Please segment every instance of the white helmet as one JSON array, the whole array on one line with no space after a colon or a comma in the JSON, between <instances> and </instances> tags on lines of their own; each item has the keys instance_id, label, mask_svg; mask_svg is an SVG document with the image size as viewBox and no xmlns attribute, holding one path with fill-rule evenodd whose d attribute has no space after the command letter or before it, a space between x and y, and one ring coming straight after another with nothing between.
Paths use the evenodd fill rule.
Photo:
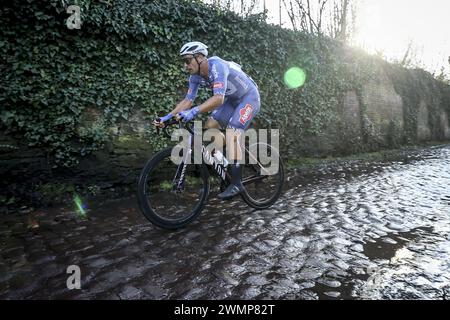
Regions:
<instances>
[{"instance_id":1,"label":"white helmet","mask_svg":"<svg viewBox=\"0 0 450 320\"><path fill-rule=\"evenodd\" d=\"M196 41L192 42L189 42L183 45L180 51L180 55L182 56L190 54L193 55L200 53L204 55L206 58L208 55L208 47L204 44L200 42Z\"/></svg>"}]
</instances>

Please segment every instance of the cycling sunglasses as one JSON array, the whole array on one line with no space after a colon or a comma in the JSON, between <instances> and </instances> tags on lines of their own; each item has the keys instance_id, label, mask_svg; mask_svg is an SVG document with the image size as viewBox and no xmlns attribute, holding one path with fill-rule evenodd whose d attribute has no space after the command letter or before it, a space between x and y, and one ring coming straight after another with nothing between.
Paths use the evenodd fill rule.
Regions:
<instances>
[{"instance_id":1,"label":"cycling sunglasses","mask_svg":"<svg viewBox=\"0 0 450 320\"><path fill-rule=\"evenodd\" d=\"M182 61L187 65L189 65L191 62L193 58L194 60L194 57L189 57L191 58L183 58Z\"/></svg>"}]
</instances>

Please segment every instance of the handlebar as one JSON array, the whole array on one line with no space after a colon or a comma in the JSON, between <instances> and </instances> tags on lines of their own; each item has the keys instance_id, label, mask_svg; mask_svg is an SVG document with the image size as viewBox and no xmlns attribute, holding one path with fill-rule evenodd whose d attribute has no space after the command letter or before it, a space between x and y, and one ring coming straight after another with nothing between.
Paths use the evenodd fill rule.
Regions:
<instances>
[{"instance_id":1,"label":"handlebar","mask_svg":"<svg viewBox=\"0 0 450 320\"><path fill-rule=\"evenodd\" d=\"M171 138L171 135L167 132L168 127L175 125L178 125L178 129L179 127L180 129L184 127L186 129L192 134L193 132L193 126L194 126L192 122L184 122L180 120L172 119L164 123L164 128L163 126L162 130L163 133L166 137ZM160 127L156 127L157 133L159 136L160 132Z\"/></svg>"}]
</instances>

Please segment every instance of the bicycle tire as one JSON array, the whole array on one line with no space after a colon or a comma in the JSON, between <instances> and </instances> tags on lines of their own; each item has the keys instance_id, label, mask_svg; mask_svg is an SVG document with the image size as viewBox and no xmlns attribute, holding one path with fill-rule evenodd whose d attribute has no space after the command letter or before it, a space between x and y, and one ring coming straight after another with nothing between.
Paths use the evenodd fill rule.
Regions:
<instances>
[{"instance_id":1,"label":"bicycle tire","mask_svg":"<svg viewBox=\"0 0 450 320\"><path fill-rule=\"evenodd\" d=\"M197 170L202 183L202 187L201 194L195 206L179 218L167 218L158 213L152 206L155 199L150 200L151 180L154 178L153 173L157 176L158 165L167 160L167 158L171 155L173 147L168 147L155 154L145 165L141 172L138 183L138 200L140 208L143 214L150 222L159 227L166 229L177 229L185 226L191 222L200 214L203 209L209 193L209 175L206 166L203 164L190 164L187 166L195 166L195 170ZM163 193L173 194L174 191L165 191L164 189ZM154 179L152 184L155 184L156 179ZM174 168L178 166L173 164ZM174 205L174 203L170 203L170 205ZM175 170L172 175L175 174Z\"/></svg>"},{"instance_id":2,"label":"bicycle tire","mask_svg":"<svg viewBox=\"0 0 450 320\"><path fill-rule=\"evenodd\" d=\"M278 163L278 168L275 179L276 181L273 191L270 196L266 199L258 199L250 193L249 186L245 181L249 178L243 177L243 183L246 190L243 192L241 194L242 199L250 206L256 209L260 210L268 208L274 204L279 198L281 194L283 188L284 180L284 166L282 160L279 155L278 151L267 143L259 142L255 144L262 146L270 148L271 152L275 152L277 157ZM251 145L250 147L245 149L245 159L249 159L249 150L251 150ZM250 167L250 164L246 163L244 166L243 174L245 175L246 168ZM266 188L269 188L273 186L273 184L265 185ZM262 178L261 181L264 180L264 176L258 175ZM258 163L259 161L259 153L258 155ZM257 166L261 166L260 162Z\"/></svg>"}]
</instances>

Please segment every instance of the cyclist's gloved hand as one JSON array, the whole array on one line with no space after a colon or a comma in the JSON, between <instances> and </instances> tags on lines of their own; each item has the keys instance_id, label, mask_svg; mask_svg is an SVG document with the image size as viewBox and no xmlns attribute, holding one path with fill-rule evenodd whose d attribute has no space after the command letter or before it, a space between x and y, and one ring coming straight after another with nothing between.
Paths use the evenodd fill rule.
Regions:
<instances>
[{"instance_id":1,"label":"cyclist's gloved hand","mask_svg":"<svg viewBox=\"0 0 450 320\"><path fill-rule=\"evenodd\" d=\"M186 122L190 121L196 117L199 112L199 107L197 106L195 107L185 111L183 111L178 114L180 119L185 122Z\"/></svg>"},{"instance_id":2,"label":"cyclist's gloved hand","mask_svg":"<svg viewBox=\"0 0 450 320\"><path fill-rule=\"evenodd\" d=\"M165 122L171 119L174 116L170 113L166 115L166 116L158 118L155 120L154 121L154 125L159 126L163 126L164 122Z\"/></svg>"},{"instance_id":3,"label":"cyclist's gloved hand","mask_svg":"<svg viewBox=\"0 0 450 320\"><path fill-rule=\"evenodd\" d=\"M163 123L171 119L173 116L171 113L167 114L166 116L159 118L159 122L162 122Z\"/></svg>"}]
</instances>

